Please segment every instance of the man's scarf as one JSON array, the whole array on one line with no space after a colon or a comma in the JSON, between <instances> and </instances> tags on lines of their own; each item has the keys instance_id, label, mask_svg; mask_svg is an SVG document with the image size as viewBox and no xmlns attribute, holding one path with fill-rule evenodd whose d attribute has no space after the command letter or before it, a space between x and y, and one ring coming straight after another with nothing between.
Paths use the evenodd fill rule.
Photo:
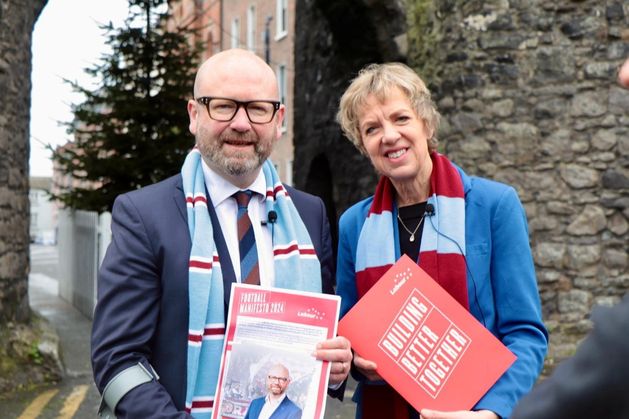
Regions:
<instances>
[{"instance_id":1,"label":"man's scarf","mask_svg":"<svg viewBox=\"0 0 629 419\"><path fill-rule=\"evenodd\" d=\"M187 218L192 245L189 262L189 321L187 367L186 411L196 418L211 418L225 332L224 293L221 267L212 229L221 227L212 225L207 206L208 202L200 152L196 147L187 156L181 171L187 207ZM273 245L275 280L275 287L316 292L322 292L320 264L308 232L293 203L283 186L271 162L267 160L262 167L266 183L266 211L276 211L277 219L273 227Z\"/></svg>"},{"instance_id":2,"label":"man's scarf","mask_svg":"<svg viewBox=\"0 0 629 419\"><path fill-rule=\"evenodd\" d=\"M433 166L430 182L432 195L428 198L428 203L433 205L435 210L434 215L426 214L422 234L418 264L425 271L465 308L469 310L467 292L465 250L465 206L463 186L460 175L457 170L447 158L434 151L431 155ZM394 188L389 178L382 177L377 186L373 201L358 239L355 269L357 291L360 299L395 262L400 256L396 217L397 209L394 203ZM403 398L387 385L364 385L362 391L362 418L366 419L387 417L399 419L408 418L408 408Z\"/></svg>"}]
</instances>

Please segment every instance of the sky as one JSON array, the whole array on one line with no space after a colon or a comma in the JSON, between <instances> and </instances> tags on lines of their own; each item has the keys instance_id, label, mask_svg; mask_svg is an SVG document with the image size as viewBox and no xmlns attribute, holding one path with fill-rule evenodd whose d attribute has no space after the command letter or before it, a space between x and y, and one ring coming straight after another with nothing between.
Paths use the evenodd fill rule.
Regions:
<instances>
[{"instance_id":1,"label":"sky","mask_svg":"<svg viewBox=\"0 0 629 419\"><path fill-rule=\"evenodd\" d=\"M85 74L84 69L93 67L99 60L102 54L109 51L104 33L98 25L111 22L120 27L128 13L128 0L49 0L37 21L33 32L32 49L32 64L31 120L30 129L31 139L30 176L52 176L52 165L50 152L46 150L46 143L55 146L65 144L70 138L65 127L58 122L70 122L73 117L70 105L83 102L82 96L72 91L71 86L62 79L77 81L81 86L91 88L98 85L98 81Z\"/></svg>"}]
</instances>

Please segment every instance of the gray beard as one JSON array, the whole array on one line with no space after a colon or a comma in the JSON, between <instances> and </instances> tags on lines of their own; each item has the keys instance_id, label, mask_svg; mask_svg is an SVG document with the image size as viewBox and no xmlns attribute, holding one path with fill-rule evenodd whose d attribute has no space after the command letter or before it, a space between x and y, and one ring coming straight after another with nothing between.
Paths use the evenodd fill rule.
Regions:
<instances>
[{"instance_id":1,"label":"gray beard","mask_svg":"<svg viewBox=\"0 0 629 419\"><path fill-rule=\"evenodd\" d=\"M221 154L214 152L206 153L201 148L201 152L204 158L205 158L215 166L223 170L230 175L237 176L250 173L260 168L266 159L267 158L259 153L256 145L256 152L254 157L244 160L238 155L231 157L226 157Z\"/></svg>"},{"instance_id":2,"label":"gray beard","mask_svg":"<svg viewBox=\"0 0 629 419\"><path fill-rule=\"evenodd\" d=\"M238 176L250 173L259 169L271 153L271 143L263 144L263 141L257 141L254 145L254 155L250 156L244 153L242 154L238 153L231 156L225 156L222 149L222 145L224 141L223 137L213 141L205 141L202 137L204 133L200 132L196 141L201 154L205 160L207 162L221 171L232 176Z\"/></svg>"}]
</instances>

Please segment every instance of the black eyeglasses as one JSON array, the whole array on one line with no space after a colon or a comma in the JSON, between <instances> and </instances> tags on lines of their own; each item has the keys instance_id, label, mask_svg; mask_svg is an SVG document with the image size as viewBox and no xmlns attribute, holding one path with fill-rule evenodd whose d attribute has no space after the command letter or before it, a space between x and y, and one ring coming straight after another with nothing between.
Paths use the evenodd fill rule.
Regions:
<instances>
[{"instance_id":1,"label":"black eyeglasses","mask_svg":"<svg viewBox=\"0 0 629 419\"><path fill-rule=\"evenodd\" d=\"M280 101L257 100L253 101L239 101L227 98L213 97L196 97L196 101L201 104L205 105L210 118L217 121L226 122L230 121L234 118L240 107L244 108L250 122L256 124L265 124L271 122L280 107Z\"/></svg>"},{"instance_id":2,"label":"black eyeglasses","mask_svg":"<svg viewBox=\"0 0 629 419\"><path fill-rule=\"evenodd\" d=\"M288 378L275 376L271 375L269 375L268 378L270 381L274 381L284 383L288 381Z\"/></svg>"}]
</instances>

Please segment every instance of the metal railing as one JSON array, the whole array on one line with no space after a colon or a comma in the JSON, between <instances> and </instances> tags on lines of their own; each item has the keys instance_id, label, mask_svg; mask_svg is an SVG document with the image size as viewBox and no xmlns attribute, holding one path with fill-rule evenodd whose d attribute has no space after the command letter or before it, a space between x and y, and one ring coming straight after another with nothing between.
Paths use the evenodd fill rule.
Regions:
<instances>
[{"instance_id":1,"label":"metal railing","mask_svg":"<svg viewBox=\"0 0 629 419\"><path fill-rule=\"evenodd\" d=\"M59 295L78 309L82 313L92 318L96 300L97 271L111 238L111 213L99 214L95 212L61 209L59 213L58 224L59 279Z\"/></svg>"}]
</instances>

